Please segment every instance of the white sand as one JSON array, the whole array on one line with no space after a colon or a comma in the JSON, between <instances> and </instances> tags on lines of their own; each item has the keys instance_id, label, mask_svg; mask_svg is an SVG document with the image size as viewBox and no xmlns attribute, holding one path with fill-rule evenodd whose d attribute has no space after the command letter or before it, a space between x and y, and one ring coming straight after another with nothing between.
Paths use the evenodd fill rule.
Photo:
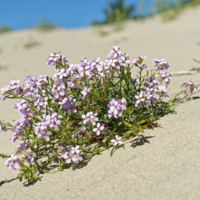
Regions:
<instances>
[{"instance_id":1,"label":"white sand","mask_svg":"<svg viewBox=\"0 0 200 200\"><path fill-rule=\"evenodd\" d=\"M199 122L200 116L200 93L198 92L189 100L176 108L177 114L169 114L157 122L163 127L152 130L147 130L143 134L148 142L131 140L125 144L125 150L119 148L111 158L109 150L95 157L85 166L78 169L70 169L54 174L43 175L42 181L28 187L23 186L24 181L20 182L15 179L16 175L4 165L5 160L0 159L0 199L4 200L25 199L122 199L174 200L193 200L200 199L200 126ZM24 78L28 75L34 76L46 74L53 76L54 72L52 68L44 65L49 53L61 51L66 56L70 63L78 63L81 57L88 55L91 60L99 56L104 60L113 45L120 45L123 52L129 53L131 58L141 55L146 55L149 68L153 68L152 60L156 57L165 59L171 66L171 71L188 70L194 67L200 67L198 63L193 62L193 57L200 61L200 47L196 43L200 41L200 8L184 12L177 20L163 24L158 17L140 22L128 23L122 31L113 33L104 37L95 34L92 28L72 30L57 30L50 32L42 33L31 30L26 30L14 32L4 35L0 35L0 64L7 65L8 69L0 70L0 88L4 87L13 79L19 79L23 82ZM0 118L12 122L12 119L19 119L18 113L14 111L14 100L8 100L0 103ZM174 77L168 90L170 94L178 91L181 84L185 81L191 80L200 83L200 74ZM11 154L16 147L8 141L12 134L9 132L0 134L0 153ZM29 49L23 47L30 37L42 44ZM137 69L133 69L133 76L137 74Z\"/></svg>"}]
</instances>

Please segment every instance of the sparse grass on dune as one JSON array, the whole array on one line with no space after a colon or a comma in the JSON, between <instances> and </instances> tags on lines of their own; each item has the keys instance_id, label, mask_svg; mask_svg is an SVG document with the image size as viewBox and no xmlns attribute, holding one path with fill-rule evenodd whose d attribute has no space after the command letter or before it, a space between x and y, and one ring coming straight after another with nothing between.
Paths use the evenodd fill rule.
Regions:
<instances>
[{"instance_id":1,"label":"sparse grass on dune","mask_svg":"<svg viewBox=\"0 0 200 200\"><path fill-rule=\"evenodd\" d=\"M57 27L54 23L47 20L41 20L37 26L36 27L35 26L36 30L41 31L50 31L57 28Z\"/></svg>"},{"instance_id":2,"label":"sparse grass on dune","mask_svg":"<svg viewBox=\"0 0 200 200\"><path fill-rule=\"evenodd\" d=\"M161 16L163 21L167 21L176 19L182 12L189 8L195 8L198 6L200 6L200 0L189 0L186 2L181 1L183 0L176 0L172 1L166 0L154 0L154 9L151 14L152 15L157 14L155 13L160 13Z\"/></svg>"},{"instance_id":3,"label":"sparse grass on dune","mask_svg":"<svg viewBox=\"0 0 200 200\"><path fill-rule=\"evenodd\" d=\"M1 26L0 29L0 35L3 34L10 32L12 30L10 26L4 25L6 26Z\"/></svg>"},{"instance_id":4,"label":"sparse grass on dune","mask_svg":"<svg viewBox=\"0 0 200 200\"><path fill-rule=\"evenodd\" d=\"M31 37L29 37L27 42L25 43L24 43L23 47L26 49L30 49L34 47L42 45L41 44L41 43Z\"/></svg>"}]
</instances>

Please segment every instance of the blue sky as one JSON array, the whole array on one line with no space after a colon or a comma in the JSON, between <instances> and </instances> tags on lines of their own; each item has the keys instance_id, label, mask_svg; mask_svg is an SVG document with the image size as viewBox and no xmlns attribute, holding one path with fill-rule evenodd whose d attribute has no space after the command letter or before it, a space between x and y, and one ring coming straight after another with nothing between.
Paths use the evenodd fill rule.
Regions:
<instances>
[{"instance_id":1,"label":"blue sky","mask_svg":"<svg viewBox=\"0 0 200 200\"><path fill-rule=\"evenodd\" d=\"M98 20L103 21L105 18L103 11L107 4L111 0L0 0L0 27L4 25L8 25L14 30L31 28L37 25L42 19L46 19L52 22L61 27L66 28L72 28L85 27L90 26L92 21ZM126 4L133 4L138 5L139 0L126 0ZM145 0L150 4L151 0Z\"/></svg>"}]
</instances>

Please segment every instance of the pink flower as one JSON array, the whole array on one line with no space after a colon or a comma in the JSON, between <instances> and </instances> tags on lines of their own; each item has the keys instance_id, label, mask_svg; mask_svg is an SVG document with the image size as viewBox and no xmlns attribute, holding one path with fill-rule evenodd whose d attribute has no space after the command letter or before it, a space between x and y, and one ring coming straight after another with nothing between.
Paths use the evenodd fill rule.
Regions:
<instances>
[{"instance_id":1,"label":"pink flower","mask_svg":"<svg viewBox=\"0 0 200 200\"><path fill-rule=\"evenodd\" d=\"M63 68L57 73L56 74L57 77L58 75L59 79L64 79L62 78L67 77L67 73L66 72Z\"/></svg>"},{"instance_id":2,"label":"pink flower","mask_svg":"<svg viewBox=\"0 0 200 200\"><path fill-rule=\"evenodd\" d=\"M85 86L81 92L81 95L82 93L84 97L88 95L90 92L92 88L91 89L88 85L86 86Z\"/></svg>"},{"instance_id":3,"label":"pink flower","mask_svg":"<svg viewBox=\"0 0 200 200\"><path fill-rule=\"evenodd\" d=\"M47 59L46 63L48 66L52 64L55 66L58 61L59 61L60 57L60 53L61 52L57 53L53 52L55 53L50 53L49 57Z\"/></svg>"},{"instance_id":4,"label":"pink flower","mask_svg":"<svg viewBox=\"0 0 200 200\"><path fill-rule=\"evenodd\" d=\"M126 105L125 107L126 99L124 98L120 99L119 98L118 103L119 105L122 110L126 110Z\"/></svg>"},{"instance_id":5,"label":"pink flower","mask_svg":"<svg viewBox=\"0 0 200 200\"><path fill-rule=\"evenodd\" d=\"M18 157L13 154L11 154L11 157L6 160L5 163L5 164L8 168L13 170L13 172L16 172L16 169L20 167L21 160L18 158L16 158Z\"/></svg>"},{"instance_id":6,"label":"pink flower","mask_svg":"<svg viewBox=\"0 0 200 200\"><path fill-rule=\"evenodd\" d=\"M120 59L120 64L125 67L129 66L127 65L130 64L130 60L125 57L126 56L121 56Z\"/></svg>"},{"instance_id":7,"label":"pink flower","mask_svg":"<svg viewBox=\"0 0 200 200\"><path fill-rule=\"evenodd\" d=\"M76 153L78 154L73 155L72 160L74 162L77 164L78 162L83 160L83 159L80 153Z\"/></svg>"},{"instance_id":8,"label":"pink flower","mask_svg":"<svg viewBox=\"0 0 200 200\"><path fill-rule=\"evenodd\" d=\"M34 159L35 157L35 153L33 152L34 153L29 153L28 156L29 157L24 160L29 163L30 165L30 163L36 161Z\"/></svg>"},{"instance_id":9,"label":"pink flower","mask_svg":"<svg viewBox=\"0 0 200 200\"><path fill-rule=\"evenodd\" d=\"M111 142L114 143L114 147L115 146L119 144L120 146L123 142L121 140L122 138L120 136L116 135L115 134L115 139L112 139Z\"/></svg>"},{"instance_id":10,"label":"pink flower","mask_svg":"<svg viewBox=\"0 0 200 200\"><path fill-rule=\"evenodd\" d=\"M50 137L49 136L53 133L49 131L47 133L46 131L43 135L42 133L42 138L46 140L46 141L50 141Z\"/></svg>"},{"instance_id":11,"label":"pink flower","mask_svg":"<svg viewBox=\"0 0 200 200\"><path fill-rule=\"evenodd\" d=\"M79 146L77 144L76 147L72 147L71 152L72 154L77 153L79 153L81 151L77 149L79 149Z\"/></svg>"},{"instance_id":12,"label":"pink flower","mask_svg":"<svg viewBox=\"0 0 200 200\"><path fill-rule=\"evenodd\" d=\"M7 130L6 126L3 124L2 125L0 121L0 131L3 132L3 131L6 132Z\"/></svg>"},{"instance_id":13,"label":"pink flower","mask_svg":"<svg viewBox=\"0 0 200 200\"><path fill-rule=\"evenodd\" d=\"M191 94L197 91L198 88L196 83L195 83L191 81L186 81L188 82L184 82L181 86L183 86L189 89Z\"/></svg>"},{"instance_id":14,"label":"pink flower","mask_svg":"<svg viewBox=\"0 0 200 200\"><path fill-rule=\"evenodd\" d=\"M98 114L96 113L93 114L93 112L88 112L85 116L83 113L82 118L84 119L83 124L89 123L88 124L96 125L96 120L97 122L99 118L95 116Z\"/></svg>"},{"instance_id":15,"label":"pink flower","mask_svg":"<svg viewBox=\"0 0 200 200\"><path fill-rule=\"evenodd\" d=\"M84 120L83 119L83 124L89 123L90 119L88 112L85 116L85 114L82 115L82 117Z\"/></svg>"},{"instance_id":16,"label":"pink flower","mask_svg":"<svg viewBox=\"0 0 200 200\"><path fill-rule=\"evenodd\" d=\"M68 155L66 162L67 163L71 163L72 161L72 159L74 155L73 154L69 152Z\"/></svg>"},{"instance_id":17,"label":"pink flower","mask_svg":"<svg viewBox=\"0 0 200 200\"><path fill-rule=\"evenodd\" d=\"M143 91L139 92L137 92L137 95L135 95L136 100L137 98L136 104L140 104L141 100L143 103L145 100L143 97Z\"/></svg>"},{"instance_id":18,"label":"pink flower","mask_svg":"<svg viewBox=\"0 0 200 200\"><path fill-rule=\"evenodd\" d=\"M114 58L117 58L118 56L122 55L122 51L120 50L120 46L113 46L111 51L108 55L108 58L110 56Z\"/></svg>"},{"instance_id":19,"label":"pink flower","mask_svg":"<svg viewBox=\"0 0 200 200\"><path fill-rule=\"evenodd\" d=\"M105 129L104 125L100 126L102 125L99 123L97 123L97 127L95 128L93 128L93 132L97 132L95 133L99 136Z\"/></svg>"}]
</instances>

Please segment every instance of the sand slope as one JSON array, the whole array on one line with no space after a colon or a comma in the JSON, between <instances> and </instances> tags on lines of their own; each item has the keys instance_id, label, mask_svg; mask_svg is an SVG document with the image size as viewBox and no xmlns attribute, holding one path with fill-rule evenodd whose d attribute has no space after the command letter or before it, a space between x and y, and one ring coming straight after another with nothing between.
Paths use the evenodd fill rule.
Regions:
<instances>
[{"instance_id":1,"label":"sand slope","mask_svg":"<svg viewBox=\"0 0 200 200\"><path fill-rule=\"evenodd\" d=\"M156 199L171 200L176 199L186 200L190 199L195 200L200 198L200 126L199 122L200 116L200 93L198 92L190 99L176 108L177 114L169 114L157 122L162 126L153 130L146 130L143 139L139 137L129 141L125 144L125 150L119 148L110 159L110 151L106 151L95 157L88 163L83 163L76 169L70 169L54 174L43 175L42 181L28 187L24 186L22 182L15 179L16 175L4 165L5 160L0 159L0 199L89 199ZM149 68L153 67L152 60L156 57L166 59L171 66L171 71L186 70L200 66L192 60L193 57L200 60L200 47L196 44L200 39L200 25L197 19L200 19L200 8L186 12L175 21L163 24L158 17L140 22L128 23L123 30L104 37L97 35L92 28L72 30L57 30L50 32L42 33L31 30L16 31L5 35L0 35L0 65L7 65L8 69L0 70L0 88L4 87L11 79L19 79L23 81L27 75L36 76L42 74L54 75L53 69L44 65L49 53L61 51L66 56L70 63L79 63L80 57L88 55L91 60L99 56L104 60L113 45L120 45L123 52L129 53L131 58L141 55L146 55ZM0 119L11 121L20 117L13 109L14 101L0 102ZM172 94L178 90L183 81L191 80L200 83L200 73L190 76L174 77L169 88L169 93ZM8 141L11 136L10 132L0 134L0 153L14 153L14 145ZM40 43L40 45L28 49L23 46L31 39ZM133 69L133 76L137 73L137 69Z\"/></svg>"}]
</instances>

